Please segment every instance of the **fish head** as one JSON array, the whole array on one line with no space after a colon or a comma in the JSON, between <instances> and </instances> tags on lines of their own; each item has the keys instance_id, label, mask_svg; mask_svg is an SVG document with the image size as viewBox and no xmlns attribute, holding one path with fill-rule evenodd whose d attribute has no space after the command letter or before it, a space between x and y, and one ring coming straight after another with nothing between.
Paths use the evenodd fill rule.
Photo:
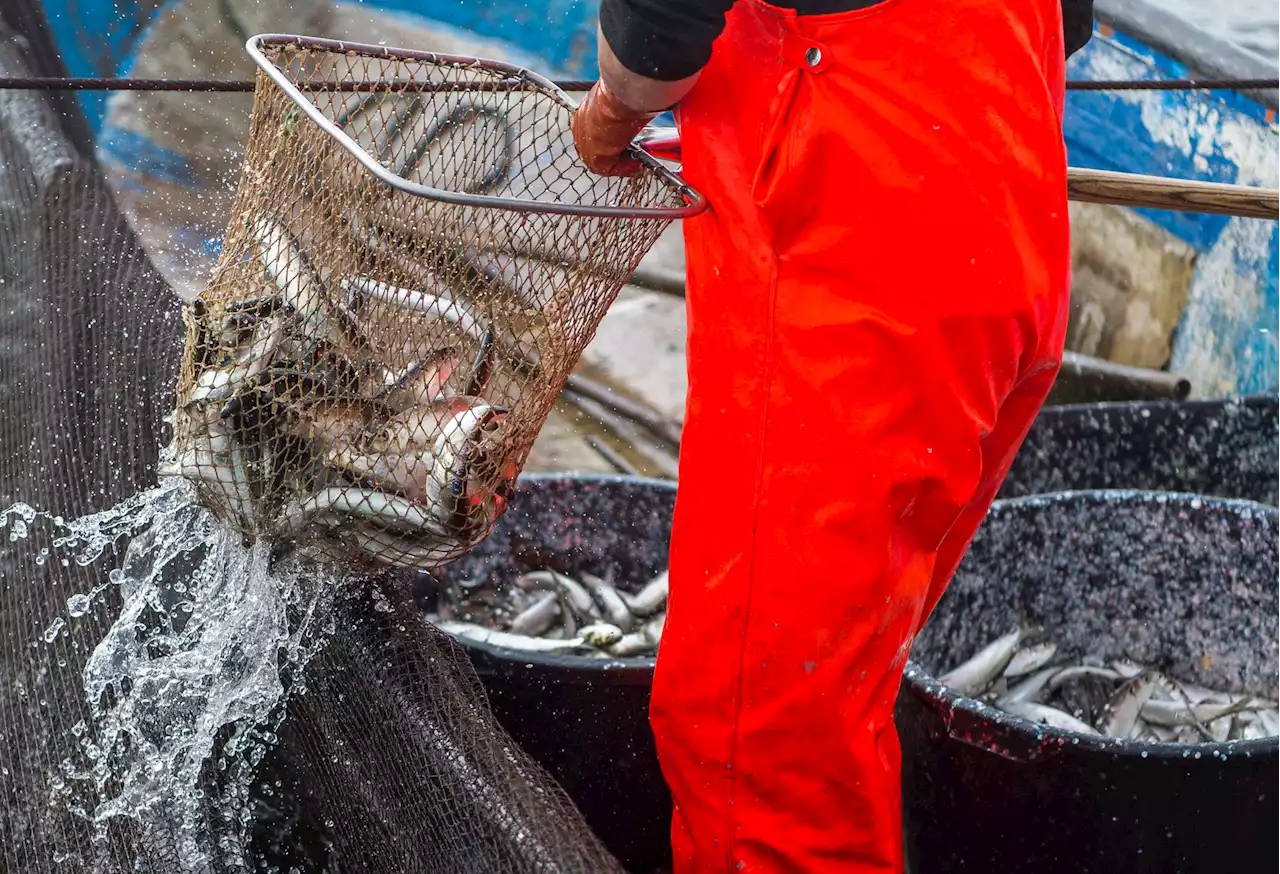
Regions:
<instances>
[{"instance_id":1,"label":"fish head","mask_svg":"<svg viewBox=\"0 0 1280 874\"><path fill-rule=\"evenodd\" d=\"M434 453L437 458L444 459L447 466L453 469L456 459L463 458L471 466L490 454L486 445L500 428L507 415L507 409L482 401L469 404L449 417L436 440Z\"/></svg>"}]
</instances>

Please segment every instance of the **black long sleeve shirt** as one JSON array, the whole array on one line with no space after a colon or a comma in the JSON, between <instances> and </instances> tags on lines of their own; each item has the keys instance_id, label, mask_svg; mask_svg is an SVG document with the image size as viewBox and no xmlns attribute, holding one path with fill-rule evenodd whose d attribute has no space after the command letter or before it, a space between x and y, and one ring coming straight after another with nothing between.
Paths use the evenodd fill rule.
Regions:
<instances>
[{"instance_id":1,"label":"black long sleeve shirt","mask_svg":"<svg viewBox=\"0 0 1280 874\"><path fill-rule=\"evenodd\" d=\"M709 61L713 42L723 30L726 14L736 0L600 0L599 22L608 44L623 65L634 73L662 81L675 81L693 75ZM1086 44L1092 34L1093 0L1062 0L1066 53L1068 57ZM873 6L878 0L773 0L775 5L795 9L799 15L825 14Z\"/></svg>"}]
</instances>

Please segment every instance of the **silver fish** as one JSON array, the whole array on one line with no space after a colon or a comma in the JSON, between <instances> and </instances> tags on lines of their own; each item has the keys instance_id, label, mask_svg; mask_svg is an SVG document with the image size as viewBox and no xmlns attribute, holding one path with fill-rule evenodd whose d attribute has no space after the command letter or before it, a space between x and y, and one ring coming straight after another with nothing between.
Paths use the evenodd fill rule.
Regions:
<instances>
[{"instance_id":1,"label":"silver fish","mask_svg":"<svg viewBox=\"0 0 1280 874\"><path fill-rule=\"evenodd\" d=\"M527 573L516 579L514 584L519 588L526 590L536 588L549 587L563 594L575 614L580 618L596 620L602 618L599 609L585 587L571 578L553 571L547 570Z\"/></svg>"},{"instance_id":2,"label":"silver fish","mask_svg":"<svg viewBox=\"0 0 1280 874\"><path fill-rule=\"evenodd\" d=\"M1061 669L1049 667L1040 670L1024 679L1009 689L1005 694L998 698L996 703L998 707L1007 708L1007 704L1021 702L1037 702L1039 697L1050 681Z\"/></svg>"},{"instance_id":3,"label":"silver fish","mask_svg":"<svg viewBox=\"0 0 1280 874\"><path fill-rule=\"evenodd\" d=\"M1034 722L1058 729L1088 735L1098 735L1097 731L1090 725L1064 712L1048 706L1028 701L1013 702L1006 708L1007 712Z\"/></svg>"},{"instance_id":4,"label":"silver fish","mask_svg":"<svg viewBox=\"0 0 1280 874\"><path fill-rule=\"evenodd\" d=\"M1164 682L1164 678L1157 672L1148 670L1124 683L1107 704L1101 726L1102 733L1115 738L1127 738L1131 736L1140 713L1158 684Z\"/></svg>"},{"instance_id":5,"label":"silver fish","mask_svg":"<svg viewBox=\"0 0 1280 874\"><path fill-rule=\"evenodd\" d=\"M251 228L261 262L300 323L304 336L313 343L326 343L340 349L354 360L362 361L368 357L368 343L352 314L335 300L297 242L279 221L260 215L252 224Z\"/></svg>"},{"instance_id":6,"label":"silver fish","mask_svg":"<svg viewBox=\"0 0 1280 874\"><path fill-rule=\"evenodd\" d=\"M285 301L301 321L308 336L313 339L322 341L328 338L330 329L326 316L324 294L320 278L315 272L292 236L281 223L267 216L258 216L251 224L250 229L258 252L258 256L268 275L276 285Z\"/></svg>"},{"instance_id":7,"label":"silver fish","mask_svg":"<svg viewBox=\"0 0 1280 874\"><path fill-rule=\"evenodd\" d=\"M561 628L552 630L562 636L571 637L577 634L578 626L578 619L563 591L556 591L555 594L558 600L560 610Z\"/></svg>"},{"instance_id":8,"label":"silver fish","mask_svg":"<svg viewBox=\"0 0 1280 874\"><path fill-rule=\"evenodd\" d=\"M207 450L190 449L168 462L161 465L157 468L158 475L164 477L181 477L216 484L233 484L237 479L228 457L220 453L216 454Z\"/></svg>"},{"instance_id":9,"label":"silver fish","mask_svg":"<svg viewBox=\"0 0 1280 874\"><path fill-rule=\"evenodd\" d=\"M938 679L943 683L961 695L974 696L981 694L1005 670L1018 646L1028 635L1028 629L1020 628L999 638L982 649L978 654Z\"/></svg>"},{"instance_id":10,"label":"silver fish","mask_svg":"<svg viewBox=\"0 0 1280 874\"><path fill-rule=\"evenodd\" d=\"M1249 709L1253 704L1253 699L1249 696L1243 696L1235 701L1225 704L1205 703L1189 706L1181 702L1158 700L1148 700L1143 703L1140 710L1143 719L1150 724L1168 727L1177 727L1199 723L1206 726L1210 723Z\"/></svg>"},{"instance_id":11,"label":"silver fish","mask_svg":"<svg viewBox=\"0 0 1280 874\"><path fill-rule=\"evenodd\" d=\"M253 342L235 353L232 366L206 369L199 376L184 400L184 407L189 408L195 404L204 401L215 403L223 401L235 394L242 385L257 378L269 365L283 335L283 327L280 318L276 317L261 323L255 331Z\"/></svg>"},{"instance_id":12,"label":"silver fish","mask_svg":"<svg viewBox=\"0 0 1280 874\"><path fill-rule=\"evenodd\" d=\"M505 648L529 652L560 653L570 653L583 647L587 642L581 634L574 638L560 640L532 637L499 631L470 623L454 621L442 621L435 624L442 630L453 635Z\"/></svg>"},{"instance_id":13,"label":"silver fish","mask_svg":"<svg viewBox=\"0 0 1280 874\"><path fill-rule=\"evenodd\" d=\"M427 482L434 464L434 459L427 453L385 454L376 453L368 454L358 453L345 443L325 453L324 460L330 466L347 472L358 479L372 481L376 487L400 493L415 502L427 501Z\"/></svg>"},{"instance_id":14,"label":"silver fish","mask_svg":"<svg viewBox=\"0 0 1280 874\"><path fill-rule=\"evenodd\" d=\"M654 642L643 631L627 633L617 642L607 648L610 655L620 658L628 658L651 653L655 650Z\"/></svg>"},{"instance_id":15,"label":"silver fish","mask_svg":"<svg viewBox=\"0 0 1280 874\"><path fill-rule=\"evenodd\" d=\"M1065 684L1079 679L1083 677L1095 677L1118 682L1123 678L1118 672L1110 669L1086 665L1079 665L1061 669L1049 680L1049 690L1056 690Z\"/></svg>"},{"instance_id":16,"label":"silver fish","mask_svg":"<svg viewBox=\"0 0 1280 874\"><path fill-rule=\"evenodd\" d=\"M410 409L394 416L370 443L370 448L377 452L403 452L423 450L431 451L447 424L483 403L478 397L454 396Z\"/></svg>"},{"instance_id":17,"label":"silver fish","mask_svg":"<svg viewBox=\"0 0 1280 874\"><path fill-rule=\"evenodd\" d=\"M643 658L657 653L667 616L666 612L656 612L648 617L635 617L620 599L610 599L608 593L618 591L599 577L584 575L584 583L550 569L525 573L511 581L512 589L535 595L524 601L515 619L503 618L500 610L487 620L475 619L486 632L471 630L466 635L494 642L504 639L488 635L489 628L497 628L499 621L509 635L543 641L550 649L540 645L523 648L574 654L593 659L620 659ZM443 627L442 619L455 616L462 610L470 609L474 616L484 617L492 601L481 599L466 607L467 596L459 589L450 598L462 598L464 604L452 605L442 603L442 609L429 620ZM626 612L625 629L608 620L608 613L619 614ZM612 604L611 610L603 610L604 604ZM471 585L465 591L474 591L477 586Z\"/></svg>"},{"instance_id":18,"label":"silver fish","mask_svg":"<svg viewBox=\"0 0 1280 874\"><path fill-rule=\"evenodd\" d=\"M1178 682L1182 694L1192 705L1205 703L1222 704L1230 703L1236 698L1229 693L1215 691L1194 684Z\"/></svg>"},{"instance_id":19,"label":"silver fish","mask_svg":"<svg viewBox=\"0 0 1280 874\"><path fill-rule=\"evenodd\" d=\"M508 629L511 633L535 636L541 635L550 628L560 613L559 594L553 591L540 594L531 605L515 617L511 622Z\"/></svg>"},{"instance_id":20,"label":"silver fish","mask_svg":"<svg viewBox=\"0 0 1280 874\"><path fill-rule=\"evenodd\" d=\"M1039 669L1052 660L1057 651L1057 644L1051 641L1043 641L1019 649L1013 654L1002 676L1012 679L1029 674Z\"/></svg>"},{"instance_id":21,"label":"silver fish","mask_svg":"<svg viewBox=\"0 0 1280 874\"><path fill-rule=\"evenodd\" d=\"M254 501L248 478L246 465L242 453L235 447L225 455L198 449L187 450L172 461L158 467L157 474L162 477L182 477L192 481L203 483L223 498L242 523L248 523L253 517Z\"/></svg>"},{"instance_id":22,"label":"silver fish","mask_svg":"<svg viewBox=\"0 0 1280 874\"><path fill-rule=\"evenodd\" d=\"M600 607L603 614L610 623L620 628L625 632L630 632L634 625L634 617L616 589L603 579L584 572L581 576L582 582Z\"/></svg>"},{"instance_id":23,"label":"silver fish","mask_svg":"<svg viewBox=\"0 0 1280 874\"><path fill-rule=\"evenodd\" d=\"M606 648L615 644L622 640L624 633L619 627L605 623L598 623L581 628L578 636L589 645L599 648Z\"/></svg>"},{"instance_id":24,"label":"silver fish","mask_svg":"<svg viewBox=\"0 0 1280 874\"><path fill-rule=\"evenodd\" d=\"M652 615L665 606L668 595L668 571L664 570L633 595L618 589L618 593L632 614L640 618L644 618Z\"/></svg>"},{"instance_id":25,"label":"silver fish","mask_svg":"<svg viewBox=\"0 0 1280 874\"><path fill-rule=\"evenodd\" d=\"M434 455L438 458L450 458L446 466L451 466L453 458L464 453L468 445L476 440L481 431L491 428L498 423L505 414L505 410L487 403L481 402L469 406L453 415L442 427L434 445Z\"/></svg>"},{"instance_id":26,"label":"silver fish","mask_svg":"<svg viewBox=\"0 0 1280 874\"><path fill-rule=\"evenodd\" d=\"M482 321L466 303L457 299L450 299L420 291L401 288L363 276L341 280L340 286L352 301L373 300L425 315L437 317L453 324L477 340L481 340L485 332Z\"/></svg>"},{"instance_id":27,"label":"silver fish","mask_svg":"<svg viewBox=\"0 0 1280 874\"><path fill-rule=\"evenodd\" d=\"M1258 711L1257 721L1261 724L1266 736L1269 737L1277 736L1280 732L1280 709L1273 707L1267 707Z\"/></svg>"},{"instance_id":28,"label":"silver fish","mask_svg":"<svg viewBox=\"0 0 1280 874\"><path fill-rule=\"evenodd\" d=\"M204 413L202 426L192 434L191 443L192 448L212 455L226 457L228 456L234 444L232 433L216 410L208 408Z\"/></svg>"},{"instance_id":29,"label":"silver fish","mask_svg":"<svg viewBox=\"0 0 1280 874\"><path fill-rule=\"evenodd\" d=\"M660 641L664 628L666 615L664 611L651 619L643 626L643 632L657 645Z\"/></svg>"},{"instance_id":30,"label":"silver fish","mask_svg":"<svg viewBox=\"0 0 1280 874\"><path fill-rule=\"evenodd\" d=\"M289 507L281 514L283 525L292 530L298 530L306 519L319 513L350 514L401 530L422 531L446 541L451 537L436 521L429 508L396 496L375 490L353 487L328 487Z\"/></svg>"},{"instance_id":31,"label":"silver fish","mask_svg":"<svg viewBox=\"0 0 1280 874\"><path fill-rule=\"evenodd\" d=\"M479 512L490 516L494 510L487 501L471 503L470 483L472 471L480 460L476 457L475 446L482 433L498 427L505 415L504 411L489 404L481 403L467 409L453 417L442 430L434 445L434 464L426 485L427 497L434 510L436 520L450 530L467 531L474 525L483 525L490 520L474 515Z\"/></svg>"},{"instance_id":32,"label":"silver fish","mask_svg":"<svg viewBox=\"0 0 1280 874\"><path fill-rule=\"evenodd\" d=\"M1113 671L1120 677L1124 679L1131 679L1143 673L1147 668L1129 659L1114 659L1110 664Z\"/></svg>"},{"instance_id":33,"label":"silver fish","mask_svg":"<svg viewBox=\"0 0 1280 874\"><path fill-rule=\"evenodd\" d=\"M1066 665L1041 664L1055 647L1046 643L1020 646L1009 660L1001 676L991 677L999 658L989 658L973 685L979 697L1010 713L1036 714L1066 724L1060 717L1038 710L1035 704L1066 715L1086 725L1096 724L1095 732L1103 736L1156 742L1181 743L1224 742L1248 737L1275 736L1280 717L1280 704L1266 699L1224 692L1178 681L1129 658L1104 658L1086 654ZM1004 657L1010 636L1000 639L1006 649L993 655ZM985 650L989 654L997 647L990 645Z\"/></svg>"}]
</instances>

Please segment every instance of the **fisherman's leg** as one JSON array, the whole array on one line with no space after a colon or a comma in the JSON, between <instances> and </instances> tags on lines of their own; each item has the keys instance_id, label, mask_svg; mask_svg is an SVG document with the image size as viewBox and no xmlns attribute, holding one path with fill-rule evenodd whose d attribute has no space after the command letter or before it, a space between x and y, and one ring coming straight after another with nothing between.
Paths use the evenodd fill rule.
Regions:
<instances>
[{"instance_id":1,"label":"fisherman's leg","mask_svg":"<svg viewBox=\"0 0 1280 874\"><path fill-rule=\"evenodd\" d=\"M1015 458L1043 405L1059 369L1063 338L1060 330L1056 335L1051 335L1045 352L1044 369L1026 378L1001 407L995 427L982 442L983 476L977 492L939 548L934 577L920 621L921 628L943 595L971 542L1007 476ZM1061 328L1065 329L1065 314L1061 320Z\"/></svg>"},{"instance_id":2,"label":"fisherman's leg","mask_svg":"<svg viewBox=\"0 0 1280 874\"><path fill-rule=\"evenodd\" d=\"M673 542L670 610L654 684L653 725L677 809L673 832L678 871L896 871L901 866L896 744L890 716L903 663L935 576L938 550L982 483L983 442L1061 303L1067 256L1057 120L1036 89L1037 54L982 55L982 48L1024 38L1005 20L967 22L985 40L975 47L960 27L955 42L979 56L971 62L915 44L951 6L906 1L884 7L911 16L893 26L845 29L818 28L826 66L808 80L804 33L791 54L768 49L788 22L741 3L683 121L688 177L712 200L713 214L689 222L690 387ZM992 94L981 90L1009 80L1026 84ZM1002 14L1003 7L972 3L966 11ZM908 55L923 60L905 72L893 59ZM999 68L1011 78L984 79L983 70Z\"/></svg>"}]
</instances>

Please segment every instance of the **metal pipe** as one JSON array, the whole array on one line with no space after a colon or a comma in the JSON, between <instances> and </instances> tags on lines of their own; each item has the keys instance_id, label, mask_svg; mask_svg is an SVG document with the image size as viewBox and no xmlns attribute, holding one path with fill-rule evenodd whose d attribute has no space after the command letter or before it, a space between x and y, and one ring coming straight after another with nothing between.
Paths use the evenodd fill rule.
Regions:
<instances>
[{"instance_id":1,"label":"metal pipe","mask_svg":"<svg viewBox=\"0 0 1280 874\"><path fill-rule=\"evenodd\" d=\"M1171 399L1184 401L1189 395L1193 387L1186 377L1174 373L1124 365L1066 350L1058 376L1048 398L1048 403L1055 404Z\"/></svg>"}]
</instances>

